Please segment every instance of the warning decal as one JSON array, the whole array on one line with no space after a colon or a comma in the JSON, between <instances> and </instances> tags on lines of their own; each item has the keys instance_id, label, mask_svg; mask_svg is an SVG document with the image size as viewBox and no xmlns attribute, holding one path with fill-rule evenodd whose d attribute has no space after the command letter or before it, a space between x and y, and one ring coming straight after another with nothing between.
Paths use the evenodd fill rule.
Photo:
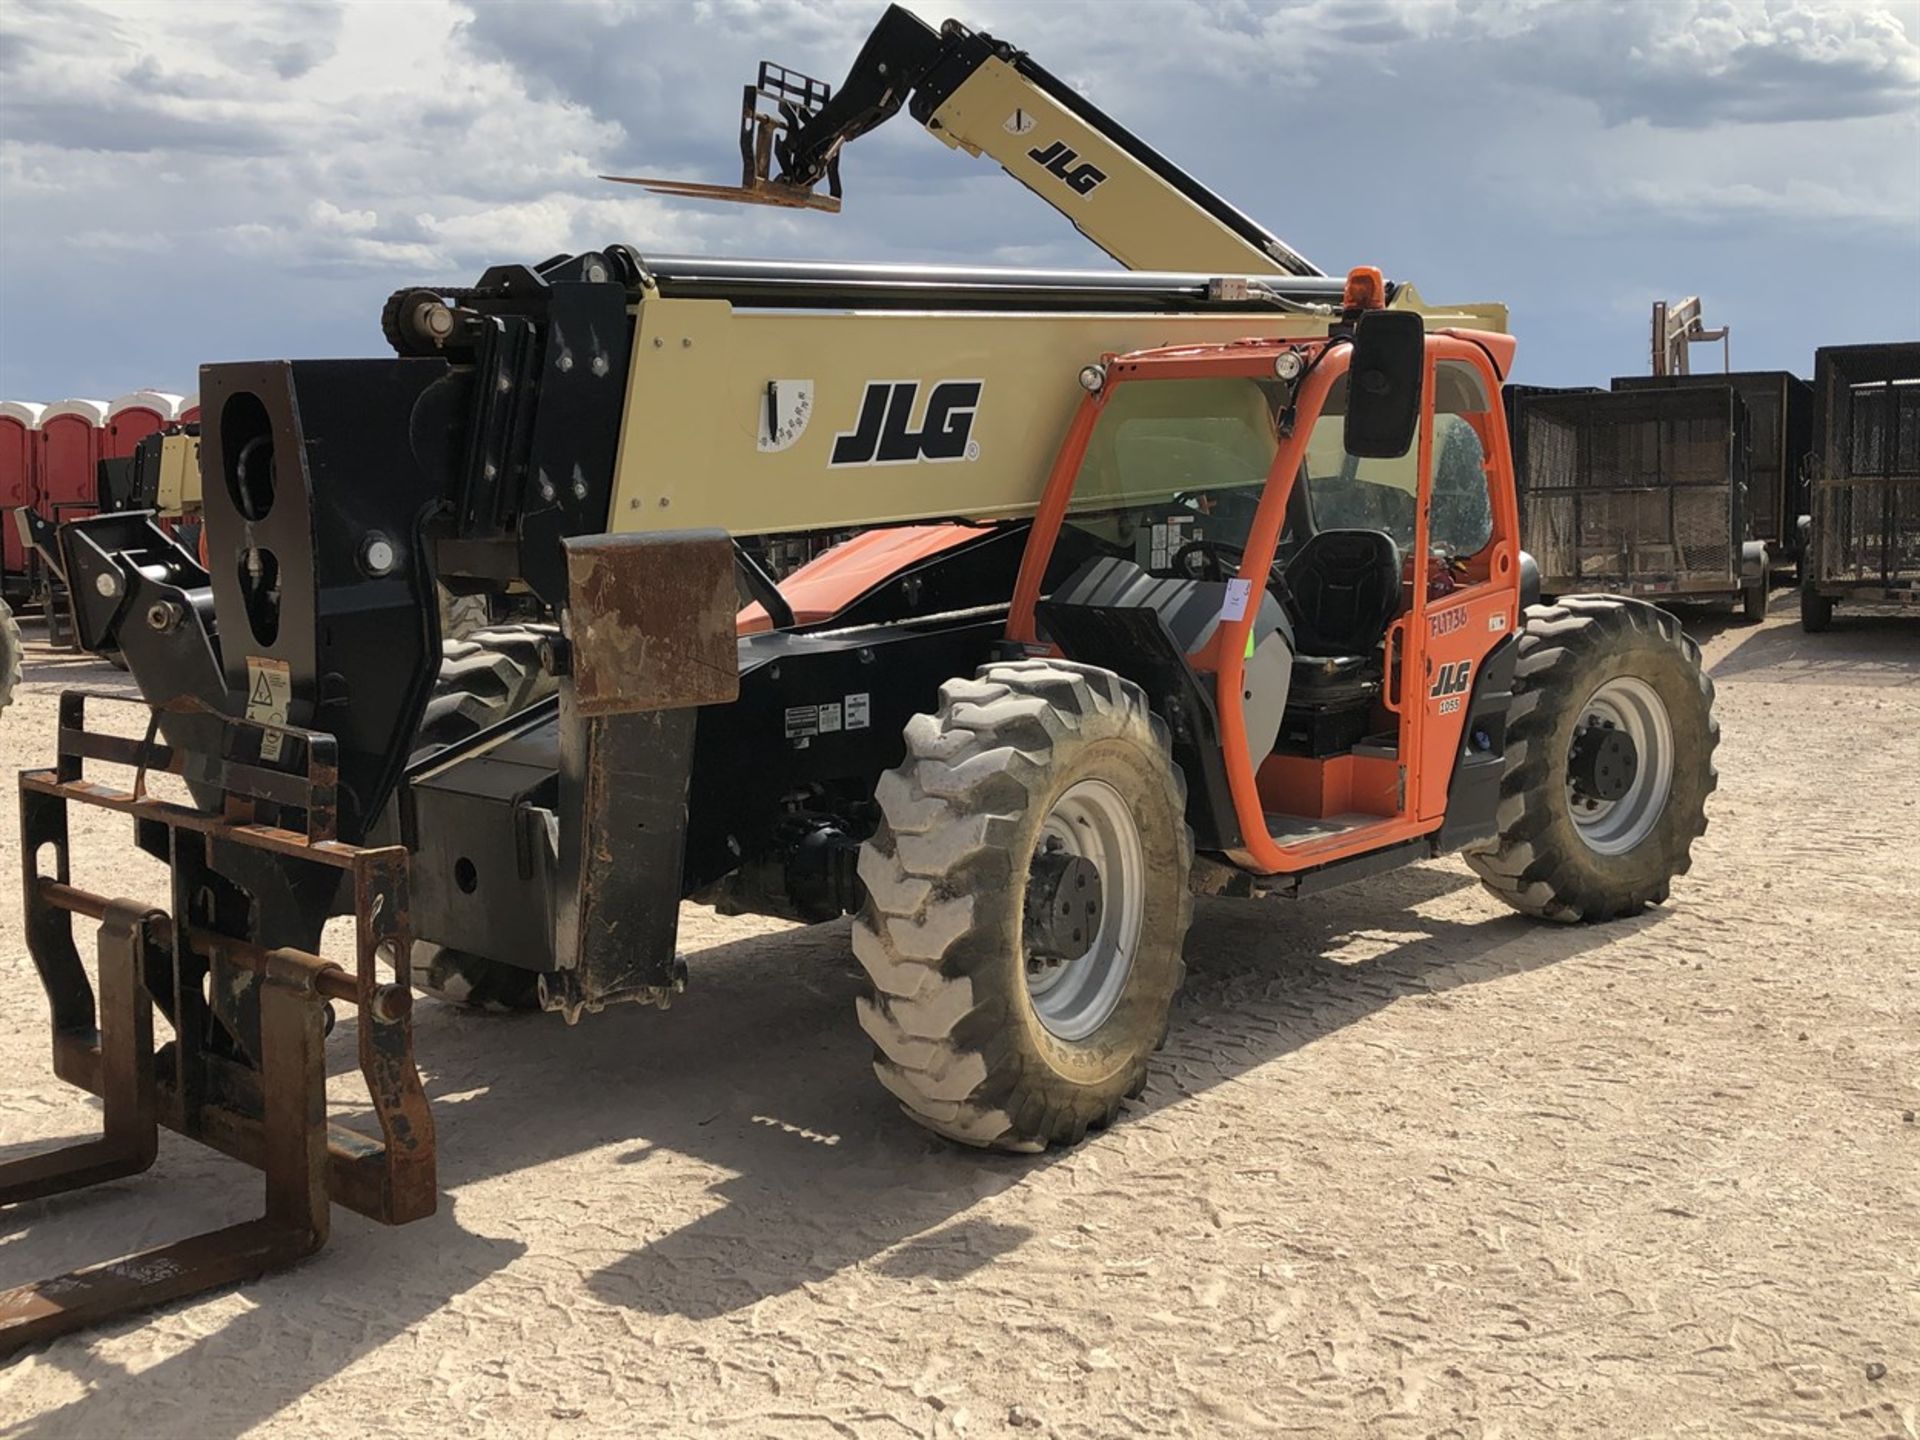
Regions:
<instances>
[{"instance_id":1,"label":"warning decal","mask_svg":"<svg viewBox=\"0 0 1920 1440\"><path fill-rule=\"evenodd\" d=\"M290 668L287 662L269 658L248 656L247 660L248 692L246 715L248 719L274 725L287 724L291 698ZM263 761L274 762L280 759L285 737L276 731L262 737L260 757Z\"/></svg>"}]
</instances>

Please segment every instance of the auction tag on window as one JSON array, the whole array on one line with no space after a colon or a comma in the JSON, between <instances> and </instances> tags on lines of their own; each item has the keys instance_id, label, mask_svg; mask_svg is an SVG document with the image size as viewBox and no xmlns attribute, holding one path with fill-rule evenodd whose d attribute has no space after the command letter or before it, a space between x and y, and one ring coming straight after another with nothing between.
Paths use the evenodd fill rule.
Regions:
<instances>
[{"instance_id":1,"label":"auction tag on window","mask_svg":"<svg viewBox=\"0 0 1920 1440\"><path fill-rule=\"evenodd\" d=\"M1237 577L1227 581L1224 597L1219 617L1221 622L1234 622L1243 618L1247 612L1253 584L1249 579Z\"/></svg>"},{"instance_id":2,"label":"auction tag on window","mask_svg":"<svg viewBox=\"0 0 1920 1440\"><path fill-rule=\"evenodd\" d=\"M287 724L291 695L290 668L288 662L269 658L249 656L247 660L248 686L247 719L274 725ZM277 731L271 731L262 736L260 759L266 762L277 762L281 757L285 736Z\"/></svg>"}]
</instances>

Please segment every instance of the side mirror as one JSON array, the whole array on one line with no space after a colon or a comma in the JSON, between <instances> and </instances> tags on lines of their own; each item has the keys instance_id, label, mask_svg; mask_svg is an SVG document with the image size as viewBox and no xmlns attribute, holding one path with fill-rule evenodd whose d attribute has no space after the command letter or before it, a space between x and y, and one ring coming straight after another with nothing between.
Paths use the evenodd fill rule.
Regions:
<instances>
[{"instance_id":1,"label":"side mirror","mask_svg":"<svg viewBox=\"0 0 1920 1440\"><path fill-rule=\"evenodd\" d=\"M1425 361L1425 329L1421 317L1413 311L1368 310L1358 320L1349 367L1348 399L1344 425L1344 449L1354 457L1388 459L1404 456L1414 443L1420 415Z\"/></svg>"}]
</instances>

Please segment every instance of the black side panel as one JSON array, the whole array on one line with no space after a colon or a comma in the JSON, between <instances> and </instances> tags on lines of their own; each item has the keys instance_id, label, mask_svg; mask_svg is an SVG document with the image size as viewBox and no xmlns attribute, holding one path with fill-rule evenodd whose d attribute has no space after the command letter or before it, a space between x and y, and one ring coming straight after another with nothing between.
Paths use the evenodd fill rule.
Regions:
<instances>
[{"instance_id":1,"label":"black side panel","mask_svg":"<svg viewBox=\"0 0 1920 1440\"><path fill-rule=\"evenodd\" d=\"M991 659L1006 630L1004 610L984 615L837 629L827 633L765 632L740 639L740 696L732 703L700 709L692 763L685 873L686 893L701 891L745 862L783 851L782 826L798 810L843 814L853 834L867 834L874 818L870 800L882 772L900 762L904 753L903 729L912 716L937 710L939 687L950 678L970 676Z\"/></svg>"},{"instance_id":2,"label":"black side panel","mask_svg":"<svg viewBox=\"0 0 1920 1440\"><path fill-rule=\"evenodd\" d=\"M1227 850L1242 844L1225 767L1217 717L1211 696L1179 650L1159 612L1148 608L1075 605L1045 600L1035 608L1039 625L1070 659L1107 668L1141 686L1171 732L1173 756L1189 783L1187 814L1199 850Z\"/></svg>"},{"instance_id":3,"label":"black side panel","mask_svg":"<svg viewBox=\"0 0 1920 1440\"><path fill-rule=\"evenodd\" d=\"M558 809L559 741L554 701L509 721L520 733L504 740L488 731L492 744L470 746L473 753L441 752L402 790L413 813L406 841L412 851L413 917L415 937L464 950L525 969L553 970L555 943L556 854L545 820Z\"/></svg>"},{"instance_id":4,"label":"black side panel","mask_svg":"<svg viewBox=\"0 0 1920 1440\"><path fill-rule=\"evenodd\" d=\"M1510 633L1491 650L1479 667L1450 784L1445 822L1432 840L1435 854L1496 835L1500 782L1505 770L1505 733L1518 654L1516 638Z\"/></svg>"}]
</instances>

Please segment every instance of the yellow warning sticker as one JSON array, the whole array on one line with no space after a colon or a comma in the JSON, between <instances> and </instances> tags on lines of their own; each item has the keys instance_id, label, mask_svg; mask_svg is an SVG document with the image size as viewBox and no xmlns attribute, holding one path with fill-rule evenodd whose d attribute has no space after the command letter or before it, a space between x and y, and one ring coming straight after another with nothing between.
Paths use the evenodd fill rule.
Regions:
<instances>
[{"instance_id":1,"label":"yellow warning sticker","mask_svg":"<svg viewBox=\"0 0 1920 1440\"><path fill-rule=\"evenodd\" d=\"M249 656L247 660L248 684L247 719L274 725L287 724L291 696L290 668L287 662L270 658ZM274 762L280 759L285 737L277 731L263 735L260 757L263 761Z\"/></svg>"}]
</instances>

